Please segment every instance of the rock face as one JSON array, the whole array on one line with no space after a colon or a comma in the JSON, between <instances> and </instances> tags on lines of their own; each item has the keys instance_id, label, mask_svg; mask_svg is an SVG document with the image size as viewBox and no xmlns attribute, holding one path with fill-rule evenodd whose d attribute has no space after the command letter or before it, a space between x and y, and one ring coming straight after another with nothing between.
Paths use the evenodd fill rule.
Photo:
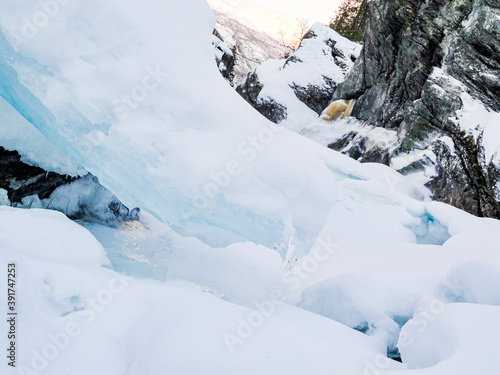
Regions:
<instances>
[{"instance_id":1,"label":"rock face","mask_svg":"<svg viewBox=\"0 0 500 375\"><path fill-rule=\"evenodd\" d=\"M352 115L370 124L398 132L398 145L390 155L391 159L420 154L423 158L406 163L397 163L404 174L421 170L433 164L436 172L428 184L436 199L456 206L479 216L500 218L499 170L500 164L499 116L496 112L500 111L500 0L407 0L401 1L379 0L370 2L363 50L353 69L333 95L333 100L357 99Z\"/></svg>"},{"instance_id":2,"label":"rock face","mask_svg":"<svg viewBox=\"0 0 500 375\"><path fill-rule=\"evenodd\" d=\"M299 131L307 124L315 120L328 104L339 82L343 81L345 75L353 65L361 49L361 45L350 41L324 25L317 23L305 35L301 43L294 53L287 60L274 60L266 62L250 73L244 82L237 87L237 92L262 114L270 120L276 123L280 123L294 131Z\"/></svg>"},{"instance_id":3,"label":"rock face","mask_svg":"<svg viewBox=\"0 0 500 375\"><path fill-rule=\"evenodd\" d=\"M90 174L82 177L74 177L66 176L53 172L48 172L38 167L29 165L23 162L18 152L9 151L0 146L0 192L5 190L8 196L0 200L0 204L9 204L15 207L30 208L43 208L56 210L64 213L73 220L82 220L90 222L96 222L110 226L114 226L126 221L138 220L138 209L130 210L126 207L108 190L99 184L98 179Z\"/></svg>"}]
</instances>

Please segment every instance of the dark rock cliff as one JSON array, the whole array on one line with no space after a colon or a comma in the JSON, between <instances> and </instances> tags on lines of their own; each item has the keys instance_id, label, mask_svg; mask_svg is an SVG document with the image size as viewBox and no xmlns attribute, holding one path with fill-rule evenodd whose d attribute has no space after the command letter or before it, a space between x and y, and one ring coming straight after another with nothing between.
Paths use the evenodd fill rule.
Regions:
<instances>
[{"instance_id":1,"label":"dark rock cliff","mask_svg":"<svg viewBox=\"0 0 500 375\"><path fill-rule=\"evenodd\" d=\"M416 150L431 150L436 156L435 164L436 174L428 184L437 200L452 204L476 215L500 218L500 208L498 186L499 169L498 154L486 159L483 144L483 125L478 117L477 132L466 130L459 122L459 112L465 108L464 95L468 95L486 107L487 112L500 112L500 0L374 0L368 4L369 8L363 50L353 69L333 95L333 99L357 99L352 115L370 124L398 131L399 145L390 157ZM452 145L442 141L442 137L451 137Z\"/></svg>"}]
</instances>

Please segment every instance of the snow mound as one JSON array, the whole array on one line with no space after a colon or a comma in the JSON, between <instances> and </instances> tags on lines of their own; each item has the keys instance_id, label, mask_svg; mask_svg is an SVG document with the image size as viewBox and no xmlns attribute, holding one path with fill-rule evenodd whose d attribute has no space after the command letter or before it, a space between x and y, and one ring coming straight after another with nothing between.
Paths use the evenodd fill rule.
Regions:
<instances>
[{"instance_id":1,"label":"snow mound","mask_svg":"<svg viewBox=\"0 0 500 375\"><path fill-rule=\"evenodd\" d=\"M274 374L284 372L298 375L308 371L318 374L341 374L352 369L363 370L363 358L371 358L381 354L370 338L335 322L285 304L275 306L272 313L265 316L255 307L246 307L229 302L191 284L179 281L162 282L129 278L100 267L98 262L88 260L92 249L98 249L95 240L83 242L69 241L65 236L75 236L79 240L84 230L57 213L10 209L0 209L0 219L9 216L17 225L1 230L9 242L7 246L0 246L0 260L4 265L16 260L19 276L17 308L22 314L22 329L18 330L21 353L16 369L6 368L6 375L22 373L65 374L70 370L72 374L142 374L147 368L147 373L198 374L204 372L223 374ZM16 228L31 222L37 223L37 253L31 250ZM65 247L52 247L53 231L66 240ZM80 258L83 244L88 248L87 260ZM63 263L58 261L72 253L74 258ZM208 256L207 269L213 264Z\"/></svg>"},{"instance_id":2,"label":"snow mound","mask_svg":"<svg viewBox=\"0 0 500 375\"><path fill-rule=\"evenodd\" d=\"M427 375L450 374L470 374L480 370L481 374L489 375L497 374L500 367L500 362L496 353L500 350L500 342L498 338L500 331L500 324L497 318L500 311L499 306L491 306L468 304L451 304L446 305L430 318L424 315L417 316L403 327L399 343L403 361L407 364L410 369L418 369L419 374ZM469 358L488 358L488 360L477 363ZM402 373L411 373L414 371L407 371Z\"/></svg>"},{"instance_id":3,"label":"snow mound","mask_svg":"<svg viewBox=\"0 0 500 375\"><path fill-rule=\"evenodd\" d=\"M0 210L0 248L31 256L46 261L63 264L96 267L109 264L102 246L87 230L72 222L59 212L35 209L29 210L16 209L2 206Z\"/></svg>"}]
</instances>

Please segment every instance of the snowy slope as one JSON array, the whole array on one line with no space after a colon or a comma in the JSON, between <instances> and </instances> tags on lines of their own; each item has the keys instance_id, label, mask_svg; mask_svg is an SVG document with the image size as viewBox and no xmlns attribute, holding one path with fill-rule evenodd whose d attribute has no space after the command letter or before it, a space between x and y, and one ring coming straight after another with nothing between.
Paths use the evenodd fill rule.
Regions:
<instances>
[{"instance_id":1,"label":"snowy slope","mask_svg":"<svg viewBox=\"0 0 500 375\"><path fill-rule=\"evenodd\" d=\"M96 176L128 206L146 209L170 223L181 233L196 235L213 227L219 228L219 232L203 239L210 243L228 244L237 239L248 239L267 246L284 245L293 233L306 248L320 229L329 209L335 201L333 176L322 160L323 151L295 136L272 128L266 120L259 117L221 78L213 61L211 38L215 18L206 4L195 2L184 5L153 1L140 6L131 0L118 6L116 2L74 3L61 7L57 17L30 39L20 41L19 28L28 9L36 9L36 2L28 0L6 6L0 16L1 36L1 95L55 144ZM180 29L187 29L185 39L167 38ZM88 149L87 136L99 139L100 143ZM267 165L269 169L264 171L259 165ZM171 58L171 51L175 51L175 59Z\"/></svg>"},{"instance_id":2,"label":"snowy slope","mask_svg":"<svg viewBox=\"0 0 500 375\"><path fill-rule=\"evenodd\" d=\"M500 367L497 358L500 330L497 317L499 312L500 260L497 247L499 222L489 219L481 220L436 202L425 206L434 219L426 224L432 233L439 217L448 232L437 231L433 244L415 244L403 225L411 227L425 237L425 226L420 227L398 203L416 209L420 205L396 192L389 194L401 201L391 201L385 189L378 190L376 182L347 178L341 183L339 207L331 212L323 237L332 247L320 245L292 269L282 264L279 256L273 250L247 243L234 244L225 249L211 249L197 240L181 237L148 215L141 217L141 223L115 229L92 225L88 227L104 245L114 269L136 277L130 278L111 271L101 245L87 232L58 213L36 210L0 209L0 261L5 264L15 261L19 272L29 276L19 277L17 309L23 313L23 323L19 330L19 369L25 373L52 374L161 374L256 374L364 374L373 372L415 375L420 373L466 375L480 366L482 375L495 375ZM405 365L386 358L386 350L398 343ZM348 327L366 328L367 336ZM479 353L485 354L480 363L476 363ZM6 375L18 373L7 368ZM31 238L21 235L30 232Z\"/></svg>"}]
</instances>

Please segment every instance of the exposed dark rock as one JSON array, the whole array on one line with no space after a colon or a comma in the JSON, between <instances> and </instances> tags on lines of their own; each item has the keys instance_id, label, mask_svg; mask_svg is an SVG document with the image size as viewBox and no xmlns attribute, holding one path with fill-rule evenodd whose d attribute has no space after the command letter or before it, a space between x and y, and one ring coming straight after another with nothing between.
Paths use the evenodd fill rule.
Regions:
<instances>
[{"instance_id":1,"label":"exposed dark rock","mask_svg":"<svg viewBox=\"0 0 500 375\"><path fill-rule=\"evenodd\" d=\"M110 226L114 226L126 221L138 220L139 209L130 210L119 201L114 195L101 185L96 177L89 174L82 177L71 177L52 172L48 172L36 166L32 166L23 162L19 153L15 151L9 151L0 146L0 189L6 190L11 205L16 207L53 209L65 213L70 219L96 222Z\"/></svg>"},{"instance_id":2,"label":"exposed dark rock","mask_svg":"<svg viewBox=\"0 0 500 375\"><path fill-rule=\"evenodd\" d=\"M36 194L41 199L48 198L53 191L59 186L71 183L76 179L67 176L63 176L53 172L47 172L39 167L31 166L22 162L19 153L15 151L9 151L0 146L0 187L8 192L8 198L13 203L20 203L24 197L30 196Z\"/></svg>"},{"instance_id":3,"label":"exposed dark rock","mask_svg":"<svg viewBox=\"0 0 500 375\"><path fill-rule=\"evenodd\" d=\"M407 0L403 1L381 0L367 3L369 8L363 50L353 69L333 94L333 99L357 99L352 115L370 124L398 131L400 146L391 156L401 152L426 149L433 150L437 157L436 166L437 177L429 183L436 199L453 205L480 216L500 218L500 205L495 194L499 171L491 160L484 160L480 137L467 134L452 120L463 107L462 95L465 91L494 111L500 111L500 2L496 0ZM443 136L449 136L454 144L453 150L436 140ZM422 169L429 161L421 161ZM410 169L416 168L418 164L414 164Z\"/></svg>"}]
</instances>

